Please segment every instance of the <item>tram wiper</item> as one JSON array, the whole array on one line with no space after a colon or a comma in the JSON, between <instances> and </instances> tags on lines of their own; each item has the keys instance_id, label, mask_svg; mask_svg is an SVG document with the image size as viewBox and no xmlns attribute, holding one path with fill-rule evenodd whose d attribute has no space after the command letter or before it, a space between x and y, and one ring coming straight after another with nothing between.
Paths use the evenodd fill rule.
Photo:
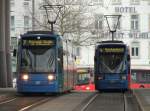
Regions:
<instances>
[{"instance_id":1,"label":"tram wiper","mask_svg":"<svg viewBox=\"0 0 150 111\"><path fill-rule=\"evenodd\" d=\"M30 70L33 70L32 61L31 55L28 50L27 52L26 50L27 57L30 59L29 62L30 60L29 64Z\"/></svg>"},{"instance_id":2,"label":"tram wiper","mask_svg":"<svg viewBox=\"0 0 150 111\"><path fill-rule=\"evenodd\" d=\"M55 57L54 53L51 53L50 57L49 55L48 63L48 67L51 71L51 69L54 63L54 59Z\"/></svg>"}]
</instances>

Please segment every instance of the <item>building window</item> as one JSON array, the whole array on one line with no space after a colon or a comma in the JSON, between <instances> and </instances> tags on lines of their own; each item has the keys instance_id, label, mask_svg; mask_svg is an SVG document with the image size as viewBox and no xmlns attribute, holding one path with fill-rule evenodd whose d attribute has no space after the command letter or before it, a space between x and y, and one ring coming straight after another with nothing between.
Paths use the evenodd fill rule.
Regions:
<instances>
[{"instance_id":1,"label":"building window","mask_svg":"<svg viewBox=\"0 0 150 111\"><path fill-rule=\"evenodd\" d=\"M150 49L149 51L150 47L150 43L149 41L148 52L148 57L150 60Z\"/></svg>"},{"instance_id":2,"label":"building window","mask_svg":"<svg viewBox=\"0 0 150 111\"><path fill-rule=\"evenodd\" d=\"M15 2L16 1L12 0L10 2L10 7L13 8L15 6Z\"/></svg>"},{"instance_id":3,"label":"building window","mask_svg":"<svg viewBox=\"0 0 150 111\"><path fill-rule=\"evenodd\" d=\"M24 7L25 10L29 9L29 3L30 2L26 1L23 3Z\"/></svg>"},{"instance_id":4,"label":"building window","mask_svg":"<svg viewBox=\"0 0 150 111\"><path fill-rule=\"evenodd\" d=\"M43 19L42 19L44 27L42 28L45 29L49 28L48 19L47 20L47 15L43 14Z\"/></svg>"},{"instance_id":5,"label":"building window","mask_svg":"<svg viewBox=\"0 0 150 111\"><path fill-rule=\"evenodd\" d=\"M134 57L139 57L139 51L140 45L139 47L139 42L134 42L132 43L131 52L131 56Z\"/></svg>"},{"instance_id":6,"label":"building window","mask_svg":"<svg viewBox=\"0 0 150 111\"><path fill-rule=\"evenodd\" d=\"M11 25L10 27L12 32L13 31L15 30L15 17L13 16L11 16L10 24L11 22L10 26Z\"/></svg>"},{"instance_id":7,"label":"building window","mask_svg":"<svg viewBox=\"0 0 150 111\"><path fill-rule=\"evenodd\" d=\"M24 16L24 29L25 31L29 30L29 16Z\"/></svg>"},{"instance_id":8,"label":"building window","mask_svg":"<svg viewBox=\"0 0 150 111\"><path fill-rule=\"evenodd\" d=\"M131 30L139 30L139 16L137 15L131 15Z\"/></svg>"},{"instance_id":9,"label":"building window","mask_svg":"<svg viewBox=\"0 0 150 111\"><path fill-rule=\"evenodd\" d=\"M100 30L98 29L102 30L103 28L103 15L99 14L95 15L95 29L97 29Z\"/></svg>"},{"instance_id":10,"label":"building window","mask_svg":"<svg viewBox=\"0 0 150 111\"><path fill-rule=\"evenodd\" d=\"M140 0L130 0L131 4L134 5L139 5L140 4Z\"/></svg>"},{"instance_id":11,"label":"building window","mask_svg":"<svg viewBox=\"0 0 150 111\"><path fill-rule=\"evenodd\" d=\"M150 13L149 15L149 24L148 22L149 28L148 26L150 32Z\"/></svg>"},{"instance_id":12,"label":"building window","mask_svg":"<svg viewBox=\"0 0 150 111\"><path fill-rule=\"evenodd\" d=\"M81 49L82 48L78 47L76 49L76 55L78 56L82 55L80 53Z\"/></svg>"},{"instance_id":13,"label":"building window","mask_svg":"<svg viewBox=\"0 0 150 111\"><path fill-rule=\"evenodd\" d=\"M121 4L121 0L112 0L112 4L115 5L120 5Z\"/></svg>"},{"instance_id":14,"label":"building window","mask_svg":"<svg viewBox=\"0 0 150 111\"><path fill-rule=\"evenodd\" d=\"M17 49L17 37L11 37L11 51L13 51L13 49Z\"/></svg>"},{"instance_id":15,"label":"building window","mask_svg":"<svg viewBox=\"0 0 150 111\"><path fill-rule=\"evenodd\" d=\"M43 15L43 19L44 25L47 25L48 23L47 15Z\"/></svg>"}]
</instances>

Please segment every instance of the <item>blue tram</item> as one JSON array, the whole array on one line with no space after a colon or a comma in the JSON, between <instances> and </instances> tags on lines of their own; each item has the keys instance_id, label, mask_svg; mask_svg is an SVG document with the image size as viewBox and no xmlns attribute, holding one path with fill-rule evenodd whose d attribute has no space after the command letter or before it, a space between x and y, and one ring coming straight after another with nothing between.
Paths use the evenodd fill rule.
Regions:
<instances>
[{"instance_id":1,"label":"blue tram","mask_svg":"<svg viewBox=\"0 0 150 111\"><path fill-rule=\"evenodd\" d=\"M37 93L35 92L42 93L57 93L67 91L71 91L69 90L73 89L74 83L74 75L75 71L74 62L75 55L73 54L73 50L71 42L67 41L63 41L62 37L53 33L46 31L31 31L22 35L19 41L17 55L17 91L20 93Z\"/></svg>"},{"instance_id":2,"label":"blue tram","mask_svg":"<svg viewBox=\"0 0 150 111\"><path fill-rule=\"evenodd\" d=\"M95 50L94 64L95 82L95 89L101 91L108 90L112 90L116 89L121 90L128 90L129 86L130 78L130 57L129 53L128 46L121 41L103 41L99 43L98 43Z\"/></svg>"}]
</instances>

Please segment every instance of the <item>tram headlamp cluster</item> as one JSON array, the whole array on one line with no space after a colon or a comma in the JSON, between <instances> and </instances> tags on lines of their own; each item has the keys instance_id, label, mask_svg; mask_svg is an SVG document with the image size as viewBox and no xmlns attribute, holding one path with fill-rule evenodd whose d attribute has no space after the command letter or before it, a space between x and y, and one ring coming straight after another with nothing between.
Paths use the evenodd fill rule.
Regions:
<instances>
[{"instance_id":1,"label":"tram headlamp cluster","mask_svg":"<svg viewBox=\"0 0 150 111\"><path fill-rule=\"evenodd\" d=\"M27 74L23 74L22 77L23 80L27 81L29 79L29 75Z\"/></svg>"},{"instance_id":2,"label":"tram headlamp cluster","mask_svg":"<svg viewBox=\"0 0 150 111\"><path fill-rule=\"evenodd\" d=\"M128 78L124 75L120 78L122 78L122 80L126 80Z\"/></svg>"},{"instance_id":3,"label":"tram headlamp cluster","mask_svg":"<svg viewBox=\"0 0 150 111\"><path fill-rule=\"evenodd\" d=\"M48 76L48 80L50 80L51 81L55 79L55 76L51 74L49 75Z\"/></svg>"},{"instance_id":4,"label":"tram headlamp cluster","mask_svg":"<svg viewBox=\"0 0 150 111\"><path fill-rule=\"evenodd\" d=\"M104 79L103 76L98 76L97 79L99 80L103 80Z\"/></svg>"}]
</instances>

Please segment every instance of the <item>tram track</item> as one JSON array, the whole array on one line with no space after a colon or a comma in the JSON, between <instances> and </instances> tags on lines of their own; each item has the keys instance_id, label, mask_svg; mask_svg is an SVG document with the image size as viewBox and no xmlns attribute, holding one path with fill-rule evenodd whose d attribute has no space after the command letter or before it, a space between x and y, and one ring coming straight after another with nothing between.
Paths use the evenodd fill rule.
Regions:
<instances>
[{"instance_id":1,"label":"tram track","mask_svg":"<svg viewBox=\"0 0 150 111\"><path fill-rule=\"evenodd\" d=\"M123 95L124 105L124 111L127 111L127 100L125 92Z\"/></svg>"},{"instance_id":2,"label":"tram track","mask_svg":"<svg viewBox=\"0 0 150 111\"><path fill-rule=\"evenodd\" d=\"M92 111L90 110L95 111L110 111L108 110L113 111L128 111L127 104L126 94L124 93L96 93L80 110L81 111Z\"/></svg>"},{"instance_id":3,"label":"tram track","mask_svg":"<svg viewBox=\"0 0 150 111\"><path fill-rule=\"evenodd\" d=\"M15 97L11 99L5 100L1 102L0 103L0 111L26 111L39 105L51 100L55 99L57 96L24 96L20 97L19 96Z\"/></svg>"},{"instance_id":4,"label":"tram track","mask_svg":"<svg viewBox=\"0 0 150 111\"><path fill-rule=\"evenodd\" d=\"M3 94L4 95L0 95L0 105L3 104L10 102L16 99L17 98L11 95Z\"/></svg>"},{"instance_id":5,"label":"tram track","mask_svg":"<svg viewBox=\"0 0 150 111\"><path fill-rule=\"evenodd\" d=\"M15 100L16 99L18 98L13 98L11 99L5 100L1 102L0 101L0 105L8 103Z\"/></svg>"},{"instance_id":6,"label":"tram track","mask_svg":"<svg viewBox=\"0 0 150 111\"><path fill-rule=\"evenodd\" d=\"M98 95L99 94L97 94L93 96L89 101L81 110L81 111L85 111L88 107L95 99Z\"/></svg>"},{"instance_id":7,"label":"tram track","mask_svg":"<svg viewBox=\"0 0 150 111\"><path fill-rule=\"evenodd\" d=\"M51 99L47 98L45 99L44 99L35 103L32 104L22 108L19 110L17 111L25 111L30 109L31 108L36 107L36 106L44 103L50 100Z\"/></svg>"}]
</instances>

